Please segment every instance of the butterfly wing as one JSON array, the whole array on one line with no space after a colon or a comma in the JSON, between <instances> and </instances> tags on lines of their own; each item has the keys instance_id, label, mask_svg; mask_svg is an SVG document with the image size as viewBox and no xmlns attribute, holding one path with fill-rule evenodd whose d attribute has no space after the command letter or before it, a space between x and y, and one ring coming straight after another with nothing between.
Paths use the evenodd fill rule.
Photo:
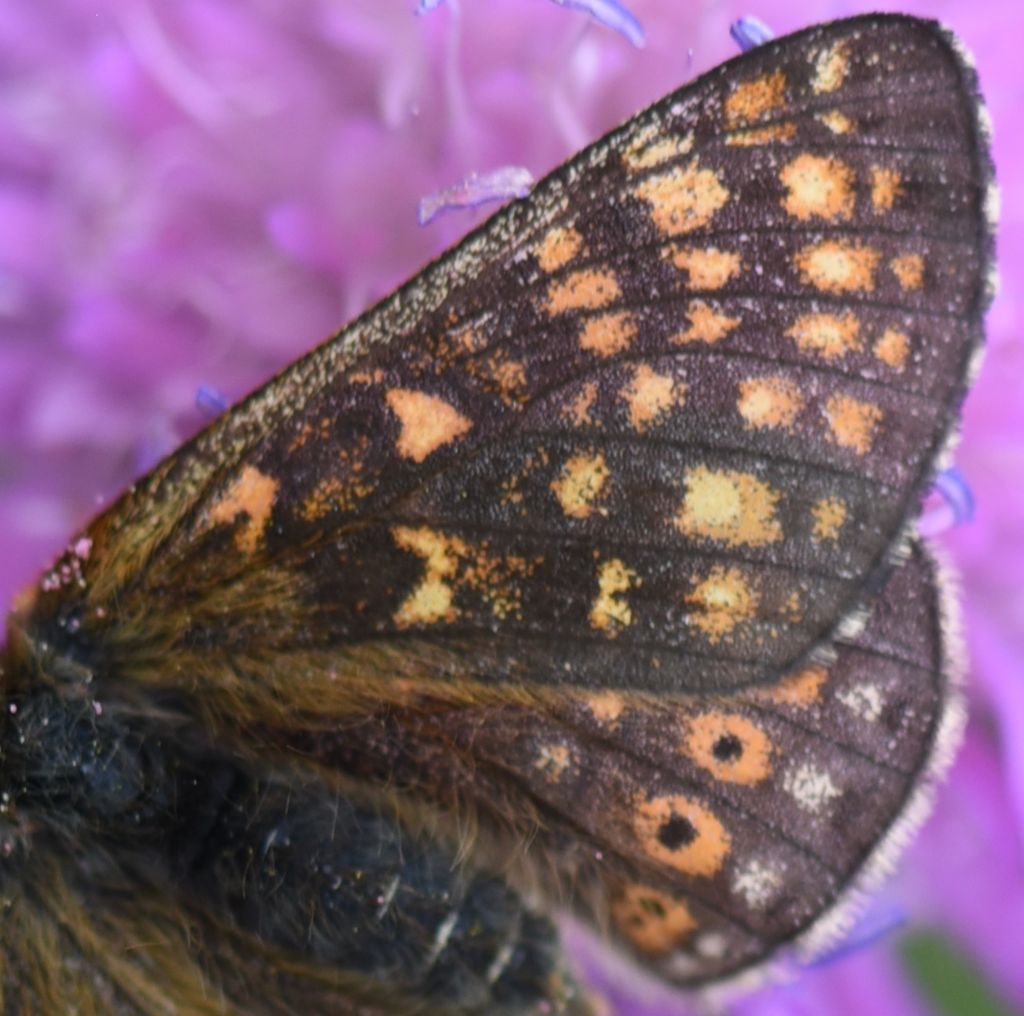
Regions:
<instances>
[{"instance_id":1,"label":"butterfly wing","mask_svg":"<svg viewBox=\"0 0 1024 1016\"><path fill-rule=\"evenodd\" d=\"M367 696L389 695L396 677L429 678L469 694L511 694L524 684L672 692L723 691L773 680L843 628L879 581L950 430L980 338L991 242L984 209L990 172L972 77L946 35L928 22L882 15L836 23L760 47L681 89L577 156L390 298L269 384L161 465L88 529L50 573L20 626L110 678L190 687L237 724L311 711L324 720L364 708Z\"/></svg>"},{"instance_id":2,"label":"butterfly wing","mask_svg":"<svg viewBox=\"0 0 1024 1016\"><path fill-rule=\"evenodd\" d=\"M429 685L404 708L388 707L357 728L290 739L285 746L367 779L386 779L415 799L427 798L451 810L471 787L483 827L514 828L513 843L530 842L533 873L591 922L610 933L647 966L674 983L690 986L724 978L761 962L781 946L799 940L812 953L843 923L851 890L878 881L925 812L932 787L950 761L962 729L963 705L957 688L955 624L933 559L917 544L877 596L862 632L836 644L833 662L801 667L773 685L717 696L663 696L582 690L543 702L459 708L431 699Z\"/></svg>"},{"instance_id":3,"label":"butterfly wing","mask_svg":"<svg viewBox=\"0 0 1024 1016\"><path fill-rule=\"evenodd\" d=\"M671 980L692 985L744 969L802 933L842 897L907 808L953 722L929 563L916 550L876 599L953 423L980 340L992 240L985 210L991 174L973 77L949 38L931 23L875 15L825 26L759 48L675 93L573 159L411 282L166 460L77 538L12 624L12 645L30 647L52 678L93 680L98 693L124 697L147 685L186 700L238 752L281 752L291 766L363 777L481 820L481 862L488 830L510 830L527 868ZM859 637L853 623L872 602L875 612Z\"/></svg>"}]
</instances>

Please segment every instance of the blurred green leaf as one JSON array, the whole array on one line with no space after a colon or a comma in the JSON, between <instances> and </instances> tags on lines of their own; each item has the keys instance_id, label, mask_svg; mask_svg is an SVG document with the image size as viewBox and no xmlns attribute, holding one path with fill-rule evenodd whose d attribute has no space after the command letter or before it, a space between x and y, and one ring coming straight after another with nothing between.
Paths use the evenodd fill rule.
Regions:
<instances>
[{"instance_id":1,"label":"blurred green leaf","mask_svg":"<svg viewBox=\"0 0 1024 1016\"><path fill-rule=\"evenodd\" d=\"M899 945L899 952L903 965L915 987L938 1016L1021 1016L1001 998L971 957L959 948L957 944L939 932L928 930L919 930L903 935Z\"/></svg>"}]
</instances>

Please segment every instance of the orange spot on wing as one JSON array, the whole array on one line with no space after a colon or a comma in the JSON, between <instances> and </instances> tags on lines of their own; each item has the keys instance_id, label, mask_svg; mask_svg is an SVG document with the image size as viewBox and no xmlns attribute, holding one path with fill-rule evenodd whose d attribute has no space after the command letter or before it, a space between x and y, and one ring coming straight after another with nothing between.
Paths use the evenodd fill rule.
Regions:
<instances>
[{"instance_id":1,"label":"orange spot on wing","mask_svg":"<svg viewBox=\"0 0 1024 1016\"><path fill-rule=\"evenodd\" d=\"M458 570L459 558L469 553L469 547L457 537L449 537L426 527L415 528L402 526L392 529L392 537L399 548L414 553L426 562L424 577L402 603L394 616L394 622L399 628L453 621L459 614L453 605L454 593L452 582Z\"/></svg>"},{"instance_id":2,"label":"orange spot on wing","mask_svg":"<svg viewBox=\"0 0 1024 1016\"><path fill-rule=\"evenodd\" d=\"M245 466L227 490L209 510L208 517L212 524L226 524L234 522L240 515L246 515L246 521L235 533L235 543L239 550L250 553L256 550L263 537L279 487L278 481L253 466Z\"/></svg>"},{"instance_id":3,"label":"orange spot on wing","mask_svg":"<svg viewBox=\"0 0 1024 1016\"><path fill-rule=\"evenodd\" d=\"M844 448L850 449L864 456L871 448L876 430L883 416L882 410L878 406L871 403L858 400L848 395L837 393L829 397L824 410L830 429L830 436L835 443Z\"/></svg>"},{"instance_id":4,"label":"orange spot on wing","mask_svg":"<svg viewBox=\"0 0 1024 1016\"><path fill-rule=\"evenodd\" d=\"M722 823L709 809L696 801L682 795L669 795L639 801L634 814L633 824L634 832L644 853L653 860L688 875L699 877L711 877L719 872L731 848L731 838Z\"/></svg>"},{"instance_id":5,"label":"orange spot on wing","mask_svg":"<svg viewBox=\"0 0 1024 1016\"><path fill-rule=\"evenodd\" d=\"M621 694L611 691L606 691L589 695L585 700L585 704L597 721L603 724L611 725L616 723L625 709L625 702Z\"/></svg>"},{"instance_id":6,"label":"orange spot on wing","mask_svg":"<svg viewBox=\"0 0 1024 1016\"><path fill-rule=\"evenodd\" d=\"M784 107L786 103L785 95L786 83L785 74L780 69L773 72L735 86L725 101L724 108L727 123L731 127L751 123Z\"/></svg>"},{"instance_id":7,"label":"orange spot on wing","mask_svg":"<svg viewBox=\"0 0 1024 1016\"><path fill-rule=\"evenodd\" d=\"M625 167L632 172L653 168L663 163L686 155L693 147L693 134L680 136L666 133L660 122L654 122L642 127L625 149L622 158Z\"/></svg>"},{"instance_id":8,"label":"orange spot on wing","mask_svg":"<svg viewBox=\"0 0 1024 1016\"><path fill-rule=\"evenodd\" d=\"M546 272L552 272L562 267L571 261L579 252L582 248L582 237L576 229L571 227L555 227L548 231L535 249L535 254L542 270Z\"/></svg>"},{"instance_id":9,"label":"orange spot on wing","mask_svg":"<svg viewBox=\"0 0 1024 1016\"><path fill-rule=\"evenodd\" d=\"M822 666L810 666L794 674L788 675L778 682L774 687L757 690L755 694L768 700L775 704L802 709L808 708L819 701L822 688L828 677L827 671Z\"/></svg>"},{"instance_id":10,"label":"orange spot on wing","mask_svg":"<svg viewBox=\"0 0 1024 1016\"><path fill-rule=\"evenodd\" d=\"M712 711L692 717L688 722L688 731L683 744L683 751L689 758L712 774L715 779L752 787L767 778L771 772L771 742L765 733L747 717L734 713Z\"/></svg>"},{"instance_id":11,"label":"orange spot on wing","mask_svg":"<svg viewBox=\"0 0 1024 1016\"><path fill-rule=\"evenodd\" d=\"M826 240L803 247L795 256L795 264L801 275L804 283L813 286L821 291L838 294L855 291L870 292L874 290L875 284L874 274L880 257L878 250L852 241Z\"/></svg>"},{"instance_id":12,"label":"orange spot on wing","mask_svg":"<svg viewBox=\"0 0 1024 1016\"><path fill-rule=\"evenodd\" d=\"M626 312L601 314L586 321L580 334L579 343L581 348L602 357L612 356L628 348L636 335L637 329L632 315Z\"/></svg>"},{"instance_id":13,"label":"orange spot on wing","mask_svg":"<svg viewBox=\"0 0 1024 1016\"><path fill-rule=\"evenodd\" d=\"M752 474L728 470L712 470L702 465L688 471L686 477L686 497L675 521L677 529L688 537L720 541L729 546L762 546L782 539L782 529L774 513L780 495L765 482Z\"/></svg>"},{"instance_id":14,"label":"orange spot on wing","mask_svg":"<svg viewBox=\"0 0 1024 1016\"><path fill-rule=\"evenodd\" d=\"M730 195L714 171L700 168L696 158L686 166L678 166L644 180L634 189L634 194L651 205L651 216L655 226L661 233L672 236L683 234L701 228L710 222L714 215L727 201Z\"/></svg>"},{"instance_id":15,"label":"orange spot on wing","mask_svg":"<svg viewBox=\"0 0 1024 1016\"><path fill-rule=\"evenodd\" d=\"M486 545L473 546L456 536L449 536L428 527L397 526L390 531L398 548L413 553L425 562L424 575L392 617L397 628L453 622L461 613L454 603L457 589L466 589L482 598L494 618L518 617L521 607L522 583L530 577L541 562L540 558L530 560L514 555L489 554Z\"/></svg>"},{"instance_id":16,"label":"orange spot on wing","mask_svg":"<svg viewBox=\"0 0 1024 1016\"><path fill-rule=\"evenodd\" d=\"M710 344L718 342L739 325L740 318L730 317L716 310L707 302L700 300L690 301L687 309L690 325L686 330L674 336L672 340L675 344L686 344L694 342L702 342Z\"/></svg>"},{"instance_id":17,"label":"orange spot on wing","mask_svg":"<svg viewBox=\"0 0 1024 1016\"><path fill-rule=\"evenodd\" d=\"M583 387L562 409L561 413L562 417L578 427L590 426L594 424L591 413L597 394L597 385L593 382L587 382Z\"/></svg>"},{"instance_id":18,"label":"orange spot on wing","mask_svg":"<svg viewBox=\"0 0 1024 1016\"><path fill-rule=\"evenodd\" d=\"M560 744L542 746L534 763L534 767L543 773L549 783L558 783L571 763L571 754L569 748Z\"/></svg>"},{"instance_id":19,"label":"orange spot on wing","mask_svg":"<svg viewBox=\"0 0 1024 1016\"><path fill-rule=\"evenodd\" d=\"M842 135L853 132L855 128L854 123L844 114L838 110L832 110L818 115L817 119L827 127L833 134Z\"/></svg>"},{"instance_id":20,"label":"orange spot on wing","mask_svg":"<svg viewBox=\"0 0 1024 1016\"><path fill-rule=\"evenodd\" d=\"M726 136L726 143L731 146L750 147L769 144L775 142L789 142L796 136L797 129L795 124L789 121L757 128L750 128L738 130L730 133Z\"/></svg>"},{"instance_id":21,"label":"orange spot on wing","mask_svg":"<svg viewBox=\"0 0 1024 1016\"><path fill-rule=\"evenodd\" d=\"M551 482L550 488L554 493L564 513L571 518L582 519L588 518L594 511L594 504L600 496L609 475L609 470L603 455L599 453L582 452L571 457L565 464L559 477Z\"/></svg>"},{"instance_id":22,"label":"orange spot on wing","mask_svg":"<svg viewBox=\"0 0 1024 1016\"><path fill-rule=\"evenodd\" d=\"M741 257L739 253L720 250L714 247L698 248L676 248L669 248L667 252L673 265L688 272L688 284L691 289L706 290L715 290L721 288L737 276L741 270Z\"/></svg>"},{"instance_id":23,"label":"orange spot on wing","mask_svg":"<svg viewBox=\"0 0 1024 1016\"><path fill-rule=\"evenodd\" d=\"M641 952L653 956L671 953L682 945L696 928L697 923L683 901L675 900L663 892L645 885L629 885L612 904L611 916L619 933Z\"/></svg>"},{"instance_id":24,"label":"orange spot on wing","mask_svg":"<svg viewBox=\"0 0 1024 1016\"><path fill-rule=\"evenodd\" d=\"M802 315L785 333L788 337L793 338L800 350L807 353L815 353L827 360L832 360L850 352L858 351L861 347L858 318L852 313L846 312L841 315L826 313L814 313Z\"/></svg>"},{"instance_id":25,"label":"orange spot on wing","mask_svg":"<svg viewBox=\"0 0 1024 1016\"><path fill-rule=\"evenodd\" d=\"M924 264L923 257L918 254L909 254L894 258L890 262L889 266L903 290L918 290L922 286L924 274Z\"/></svg>"},{"instance_id":26,"label":"orange spot on wing","mask_svg":"<svg viewBox=\"0 0 1024 1016\"><path fill-rule=\"evenodd\" d=\"M819 156L805 153L796 157L783 167L779 178L788 193L782 200L782 207L798 221L806 221L816 217L831 222L851 219L854 207L854 174L852 169L837 158Z\"/></svg>"},{"instance_id":27,"label":"orange spot on wing","mask_svg":"<svg viewBox=\"0 0 1024 1016\"><path fill-rule=\"evenodd\" d=\"M631 608L622 594L639 584L636 572L629 568L620 559L612 559L601 563L598 572L598 593L590 612L590 622L592 627L610 634L616 634L618 630L632 624L633 618Z\"/></svg>"},{"instance_id":28,"label":"orange spot on wing","mask_svg":"<svg viewBox=\"0 0 1024 1016\"><path fill-rule=\"evenodd\" d=\"M887 328L874 344L874 353L876 358L886 365L896 370L902 370L905 366L909 355L910 345L910 338L903 332L894 328Z\"/></svg>"},{"instance_id":29,"label":"orange spot on wing","mask_svg":"<svg viewBox=\"0 0 1024 1016\"><path fill-rule=\"evenodd\" d=\"M500 359L490 365L490 375L493 381L497 386L502 401L508 406L523 401L523 395L528 383L525 365L522 361Z\"/></svg>"},{"instance_id":30,"label":"orange spot on wing","mask_svg":"<svg viewBox=\"0 0 1024 1016\"><path fill-rule=\"evenodd\" d=\"M818 500L812 507L813 528L812 537L815 542L822 542L826 540L834 541L838 538L839 532L846 519L847 511L845 503L839 497L826 497Z\"/></svg>"},{"instance_id":31,"label":"orange spot on wing","mask_svg":"<svg viewBox=\"0 0 1024 1016\"><path fill-rule=\"evenodd\" d=\"M761 595L752 586L739 568L715 566L707 576L694 578L694 588L684 599L693 609L689 615L690 621L702 630L712 644L717 644L726 635L730 634L742 623L755 618Z\"/></svg>"},{"instance_id":32,"label":"orange spot on wing","mask_svg":"<svg viewBox=\"0 0 1024 1016\"><path fill-rule=\"evenodd\" d=\"M472 427L472 422L441 398L409 389L393 388L386 393L386 403L399 420L401 428L396 444L396 449L401 457L421 463L433 452L467 433Z\"/></svg>"},{"instance_id":33,"label":"orange spot on wing","mask_svg":"<svg viewBox=\"0 0 1024 1016\"><path fill-rule=\"evenodd\" d=\"M775 427L786 429L791 427L805 403L797 385L792 379L780 376L745 379L739 383L740 395L737 406L748 427L764 428Z\"/></svg>"},{"instance_id":34,"label":"orange spot on wing","mask_svg":"<svg viewBox=\"0 0 1024 1016\"><path fill-rule=\"evenodd\" d=\"M621 292L614 274L610 271L587 269L574 272L563 279L553 282L549 288L546 309L548 313L554 315L573 310L588 309L596 309L605 306L620 297Z\"/></svg>"},{"instance_id":35,"label":"orange spot on wing","mask_svg":"<svg viewBox=\"0 0 1024 1016\"><path fill-rule=\"evenodd\" d=\"M656 421L674 406L681 406L686 388L684 384L676 382L672 376L658 373L645 364L636 367L631 380L624 388L621 393L628 406L630 423L636 431L643 432L648 425Z\"/></svg>"},{"instance_id":36,"label":"orange spot on wing","mask_svg":"<svg viewBox=\"0 0 1024 1016\"><path fill-rule=\"evenodd\" d=\"M845 80L849 70L849 53L846 41L840 41L820 51L814 55L812 63L814 73L811 84L813 91L817 94L829 93L840 88Z\"/></svg>"},{"instance_id":37,"label":"orange spot on wing","mask_svg":"<svg viewBox=\"0 0 1024 1016\"><path fill-rule=\"evenodd\" d=\"M871 169L871 201L873 209L877 212L882 212L891 210L902 191L901 175L896 169L874 166Z\"/></svg>"}]
</instances>

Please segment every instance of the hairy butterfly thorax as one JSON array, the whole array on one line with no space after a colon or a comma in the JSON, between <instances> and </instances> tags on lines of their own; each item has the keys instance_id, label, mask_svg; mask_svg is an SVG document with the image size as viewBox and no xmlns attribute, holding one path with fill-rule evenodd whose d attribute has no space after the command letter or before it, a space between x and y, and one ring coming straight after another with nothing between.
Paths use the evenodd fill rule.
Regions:
<instances>
[{"instance_id":1,"label":"hairy butterfly thorax","mask_svg":"<svg viewBox=\"0 0 1024 1016\"><path fill-rule=\"evenodd\" d=\"M951 36L930 22L881 14L826 25L759 47L672 94L582 152L397 291L166 458L78 536L11 618L3 665L2 827L4 1002L11 1011L215 1014L589 1012L589 1002L565 972L552 915L568 909L651 972L677 986L701 989L826 940L854 889L871 884L920 816L962 725L950 608L936 564L913 530L922 495L947 448L980 345L991 274L991 170L975 79Z\"/></svg>"}]
</instances>

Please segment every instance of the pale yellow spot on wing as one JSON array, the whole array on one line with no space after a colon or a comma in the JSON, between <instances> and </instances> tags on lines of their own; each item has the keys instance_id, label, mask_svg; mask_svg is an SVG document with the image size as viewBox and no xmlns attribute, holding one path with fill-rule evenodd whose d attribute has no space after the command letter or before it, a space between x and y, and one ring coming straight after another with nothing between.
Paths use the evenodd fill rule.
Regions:
<instances>
[{"instance_id":1,"label":"pale yellow spot on wing","mask_svg":"<svg viewBox=\"0 0 1024 1016\"><path fill-rule=\"evenodd\" d=\"M655 122L647 125L639 131L623 153L623 162L630 171L637 171L652 168L664 162L686 155L692 148L694 139L692 133L683 136L664 134L660 123Z\"/></svg>"},{"instance_id":2,"label":"pale yellow spot on wing","mask_svg":"<svg viewBox=\"0 0 1024 1016\"><path fill-rule=\"evenodd\" d=\"M822 123L834 134L841 135L849 133L854 130L854 123L844 114L838 110L832 110L825 113L817 115L817 119Z\"/></svg>"},{"instance_id":3,"label":"pale yellow spot on wing","mask_svg":"<svg viewBox=\"0 0 1024 1016\"><path fill-rule=\"evenodd\" d=\"M700 248L677 248L669 248L667 252L674 266L688 272L688 284L691 289L704 290L714 290L719 289L731 281L740 273L742 265L740 253L720 250L714 247Z\"/></svg>"},{"instance_id":4,"label":"pale yellow spot on wing","mask_svg":"<svg viewBox=\"0 0 1024 1016\"><path fill-rule=\"evenodd\" d=\"M621 694L613 691L603 691L588 696L585 701L587 707L598 722L604 724L615 724L625 709L625 702Z\"/></svg>"},{"instance_id":5,"label":"pale yellow spot on wing","mask_svg":"<svg viewBox=\"0 0 1024 1016\"><path fill-rule=\"evenodd\" d=\"M892 209L902 190L901 181L901 174L895 169L873 166L871 170L871 203L876 212L888 211Z\"/></svg>"},{"instance_id":6,"label":"pale yellow spot on wing","mask_svg":"<svg viewBox=\"0 0 1024 1016\"><path fill-rule=\"evenodd\" d=\"M710 878L720 870L731 848L731 838L720 820L706 807L692 799L681 795L666 795L647 800L640 799L633 817L634 832L644 853L653 860L688 875Z\"/></svg>"},{"instance_id":7,"label":"pale yellow spot on wing","mask_svg":"<svg viewBox=\"0 0 1024 1016\"><path fill-rule=\"evenodd\" d=\"M757 690L755 694L766 699L774 704L788 706L800 709L806 709L820 701L822 688L828 677L827 671L822 666L811 666L796 673L785 676L774 687Z\"/></svg>"},{"instance_id":8,"label":"pale yellow spot on wing","mask_svg":"<svg viewBox=\"0 0 1024 1016\"><path fill-rule=\"evenodd\" d=\"M783 376L773 376L742 380L739 385L740 395L737 407L747 426L761 428L776 427L786 429L791 427L803 406L804 401L796 382Z\"/></svg>"},{"instance_id":9,"label":"pale yellow spot on wing","mask_svg":"<svg viewBox=\"0 0 1024 1016\"><path fill-rule=\"evenodd\" d=\"M849 54L846 42L840 41L816 54L813 61L814 75L812 82L812 89L817 94L832 92L841 87L849 70Z\"/></svg>"},{"instance_id":10,"label":"pale yellow spot on wing","mask_svg":"<svg viewBox=\"0 0 1024 1016\"><path fill-rule=\"evenodd\" d=\"M812 535L815 542L822 542L826 540L834 541L838 538L839 532L847 517L847 508L845 502L837 497L826 497L818 500L812 507L813 528Z\"/></svg>"},{"instance_id":11,"label":"pale yellow spot on wing","mask_svg":"<svg viewBox=\"0 0 1024 1016\"><path fill-rule=\"evenodd\" d=\"M712 644L717 644L726 635L730 634L741 624L754 618L760 601L760 594L750 584L739 568L715 566L708 575L699 580L695 575L693 590L685 598L687 603L694 608L689 617L693 624L702 630Z\"/></svg>"},{"instance_id":12,"label":"pale yellow spot on wing","mask_svg":"<svg viewBox=\"0 0 1024 1016\"><path fill-rule=\"evenodd\" d=\"M736 317L730 317L714 309L709 303L699 300L689 302L687 310L690 325L686 330L675 335L671 340L676 344L688 344L694 342L702 342L710 344L718 342L739 325L740 319Z\"/></svg>"},{"instance_id":13,"label":"pale yellow spot on wing","mask_svg":"<svg viewBox=\"0 0 1024 1016\"><path fill-rule=\"evenodd\" d=\"M902 370L905 366L909 355L910 345L910 339L905 333L895 328L890 327L886 329L876 342L874 346L874 353L877 359L895 370Z\"/></svg>"},{"instance_id":14,"label":"pale yellow spot on wing","mask_svg":"<svg viewBox=\"0 0 1024 1016\"><path fill-rule=\"evenodd\" d=\"M409 389L394 388L387 392L386 399L388 406L398 418L401 426L400 433L396 442L396 448L400 456L421 463L436 450L454 441L468 432L472 427L472 422L441 398Z\"/></svg>"},{"instance_id":15,"label":"pale yellow spot on wing","mask_svg":"<svg viewBox=\"0 0 1024 1016\"><path fill-rule=\"evenodd\" d=\"M583 243L581 235L574 227L555 227L548 231L535 249L535 254L542 270L546 272L552 272L562 267L571 261L580 251Z\"/></svg>"},{"instance_id":16,"label":"pale yellow spot on wing","mask_svg":"<svg viewBox=\"0 0 1024 1016\"><path fill-rule=\"evenodd\" d=\"M857 351L861 348L860 332L858 319L853 313L845 312L841 315L826 313L814 313L803 315L784 333L794 340L801 351L820 355L827 360L833 360L847 353Z\"/></svg>"},{"instance_id":17,"label":"pale yellow spot on wing","mask_svg":"<svg viewBox=\"0 0 1024 1016\"><path fill-rule=\"evenodd\" d=\"M923 257L918 254L909 254L891 259L889 266L899 282L902 289L907 290L917 290L921 288L924 274L924 264Z\"/></svg>"},{"instance_id":18,"label":"pale yellow spot on wing","mask_svg":"<svg viewBox=\"0 0 1024 1016\"><path fill-rule=\"evenodd\" d=\"M639 365L635 369L631 380L620 393L628 405L630 422L633 428L639 432L644 431L649 424L656 421L674 406L681 406L687 388L684 384L676 382L672 376L660 374L647 365Z\"/></svg>"},{"instance_id":19,"label":"pale yellow spot on wing","mask_svg":"<svg viewBox=\"0 0 1024 1016\"><path fill-rule=\"evenodd\" d=\"M241 515L248 516L235 535L235 543L239 550L250 553L256 550L263 537L279 487L278 481L252 466L245 466L239 475L227 490L210 509L208 517L212 524L227 524L233 522Z\"/></svg>"},{"instance_id":20,"label":"pale yellow spot on wing","mask_svg":"<svg viewBox=\"0 0 1024 1016\"><path fill-rule=\"evenodd\" d=\"M709 223L714 215L727 201L730 195L714 171L700 168L697 160L692 160L686 167L678 166L642 181L634 190L634 194L651 205L651 217L657 229L664 234L674 236L698 229Z\"/></svg>"},{"instance_id":21,"label":"pale yellow spot on wing","mask_svg":"<svg viewBox=\"0 0 1024 1016\"><path fill-rule=\"evenodd\" d=\"M472 546L460 538L446 535L430 528L399 526L390 531L397 546L422 558L426 564L424 576L395 613L393 620L400 629L412 625L454 621L460 613L454 605L456 590L462 588L475 593L483 599L494 618L520 617L523 584L543 561L540 557L529 559L516 555L491 554L485 544Z\"/></svg>"},{"instance_id":22,"label":"pale yellow spot on wing","mask_svg":"<svg viewBox=\"0 0 1024 1016\"><path fill-rule=\"evenodd\" d=\"M770 485L751 474L728 470L716 471L701 465L688 471L686 477L686 494L682 507L675 520L676 527L687 537L722 541L729 546L762 546L782 539L782 529L774 513L780 496Z\"/></svg>"},{"instance_id":23,"label":"pale yellow spot on wing","mask_svg":"<svg viewBox=\"0 0 1024 1016\"><path fill-rule=\"evenodd\" d=\"M565 514L570 517L580 519L588 518L594 512L594 505L601 493L609 474L609 470L603 455L599 453L581 452L570 458L565 464L559 477L551 482L550 488L556 496Z\"/></svg>"},{"instance_id":24,"label":"pale yellow spot on wing","mask_svg":"<svg viewBox=\"0 0 1024 1016\"><path fill-rule=\"evenodd\" d=\"M731 146L748 147L764 145L774 142L790 141L796 136L797 130L795 124L789 121L762 127L737 130L726 135L726 143Z\"/></svg>"},{"instance_id":25,"label":"pale yellow spot on wing","mask_svg":"<svg viewBox=\"0 0 1024 1016\"><path fill-rule=\"evenodd\" d=\"M753 122L785 106L786 77L780 69L771 73L737 85L726 99L724 106L727 123L731 127Z\"/></svg>"},{"instance_id":26,"label":"pale yellow spot on wing","mask_svg":"<svg viewBox=\"0 0 1024 1016\"><path fill-rule=\"evenodd\" d=\"M874 275L880 256L878 250L850 241L827 240L803 247L795 256L795 262L804 282L824 292L843 293L854 291L870 292L874 290L875 282Z\"/></svg>"},{"instance_id":27,"label":"pale yellow spot on wing","mask_svg":"<svg viewBox=\"0 0 1024 1016\"><path fill-rule=\"evenodd\" d=\"M595 628L611 634L617 633L619 629L631 625L633 620L631 608L622 594L639 584L635 571L629 568L620 559L612 559L601 563L598 573L598 594L593 604L590 614L590 624Z\"/></svg>"},{"instance_id":28,"label":"pale yellow spot on wing","mask_svg":"<svg viewBox=\"0 0 1024 1016\"><path fill-rule=\"evenodd\" d=\"M632 315L627 312L601 314L586 321L579 337L579 344L582 349L602 357L612 356L627 349L636 335L637 329Z\"/></svg>"},{"instance_id":29,"label":"pale yellow spot on wing","mask_svg":"<svg viewBox=\"0 0 1024 1016\"><path fill-rule=\"evenodd\" d=\"M780 181L789 193L781 200L785 211L799 221L806 221L815 217L832 222L850 219L854 209L854 174L852 169L837 158L803 153L786 164L780 172Z\"/></svg>"},{"instance_id":30,"label":"pale yellow spot on wing","mask_svg":"<svg viewBox=\"0 0 1024 1016\"><path fill-rule=\"evenodd\" d=\"M399 607L393 619L397 627L404 628L412 625L454 621L459 613L453 605L454 591L451 581L455 578L460 558L470 553L468 546L457 537L449 537L427 527L415 528L403 526L392 529L392 537L399 548L415 554L425 561L425 575Z\"/></svg>"},{"instance_id":31,"label":"pale yellow spot on wing","mask_svg":"<svg viewBox=\"0 0 1024 1016\"><path fill-rule=\"evenodd\" d=\"M683 752L694 762L707 770L717 780L749 786L762 782L771 772L771 742L762 730L749 719L740 714L712 711L691 718L688 722L688 729L683 745Z\"/></svg>"},{"instance_id":32,"label":"pale yellow spot on wing","mask_svg":"<svg viewBox=\"0 0 1024 1016\"><path fill-rule=\"evenodd\" d=\"M558 783L571 763L571 753L567 746L558 744L541 746L534 762L534 767L544 774L546 780L550 783Z\"/></svg>"},{"instance_id":33,"label":"pale yellow spot on wing","mask_svg":"<svg viewBox=\"0 0 1024 1016\"><path fill-rule=\"evenodd\" d=\"M673 952L685 942L698 925L683 901L674 899L665 893L645 885L635 884L627 887L613 903L611 909L611 916L620 934L642 953L654 956L660 956Z\"/></svg>"},{"instance_id":34,"label":"pale yellow spot on wing","mask_svg":"<svg viewBox=\"0 0 1024 1016\"><path fill-rule=\"evenodd\" d=\"M619 298L621 292L614 274L609 271L587 269L574 272L563 279L553 282L549 288L546 309L548 313L553 315L580 309L598 309Z\"/></svg>"},{"instance_id":35,"label":"pale yellow spot on wing","mask_svg":"<svg viewBox=\"0 0 1024 1016\"><path fill-rule=\"evenodd\" d=\"M883 416L882 410L875 404L858 400L848 395L836 393L828 399L824 411L829 424L831 438L840 446L854 451L864 456L871 448L877 427Z\"/></svg>"}]
</instances>

